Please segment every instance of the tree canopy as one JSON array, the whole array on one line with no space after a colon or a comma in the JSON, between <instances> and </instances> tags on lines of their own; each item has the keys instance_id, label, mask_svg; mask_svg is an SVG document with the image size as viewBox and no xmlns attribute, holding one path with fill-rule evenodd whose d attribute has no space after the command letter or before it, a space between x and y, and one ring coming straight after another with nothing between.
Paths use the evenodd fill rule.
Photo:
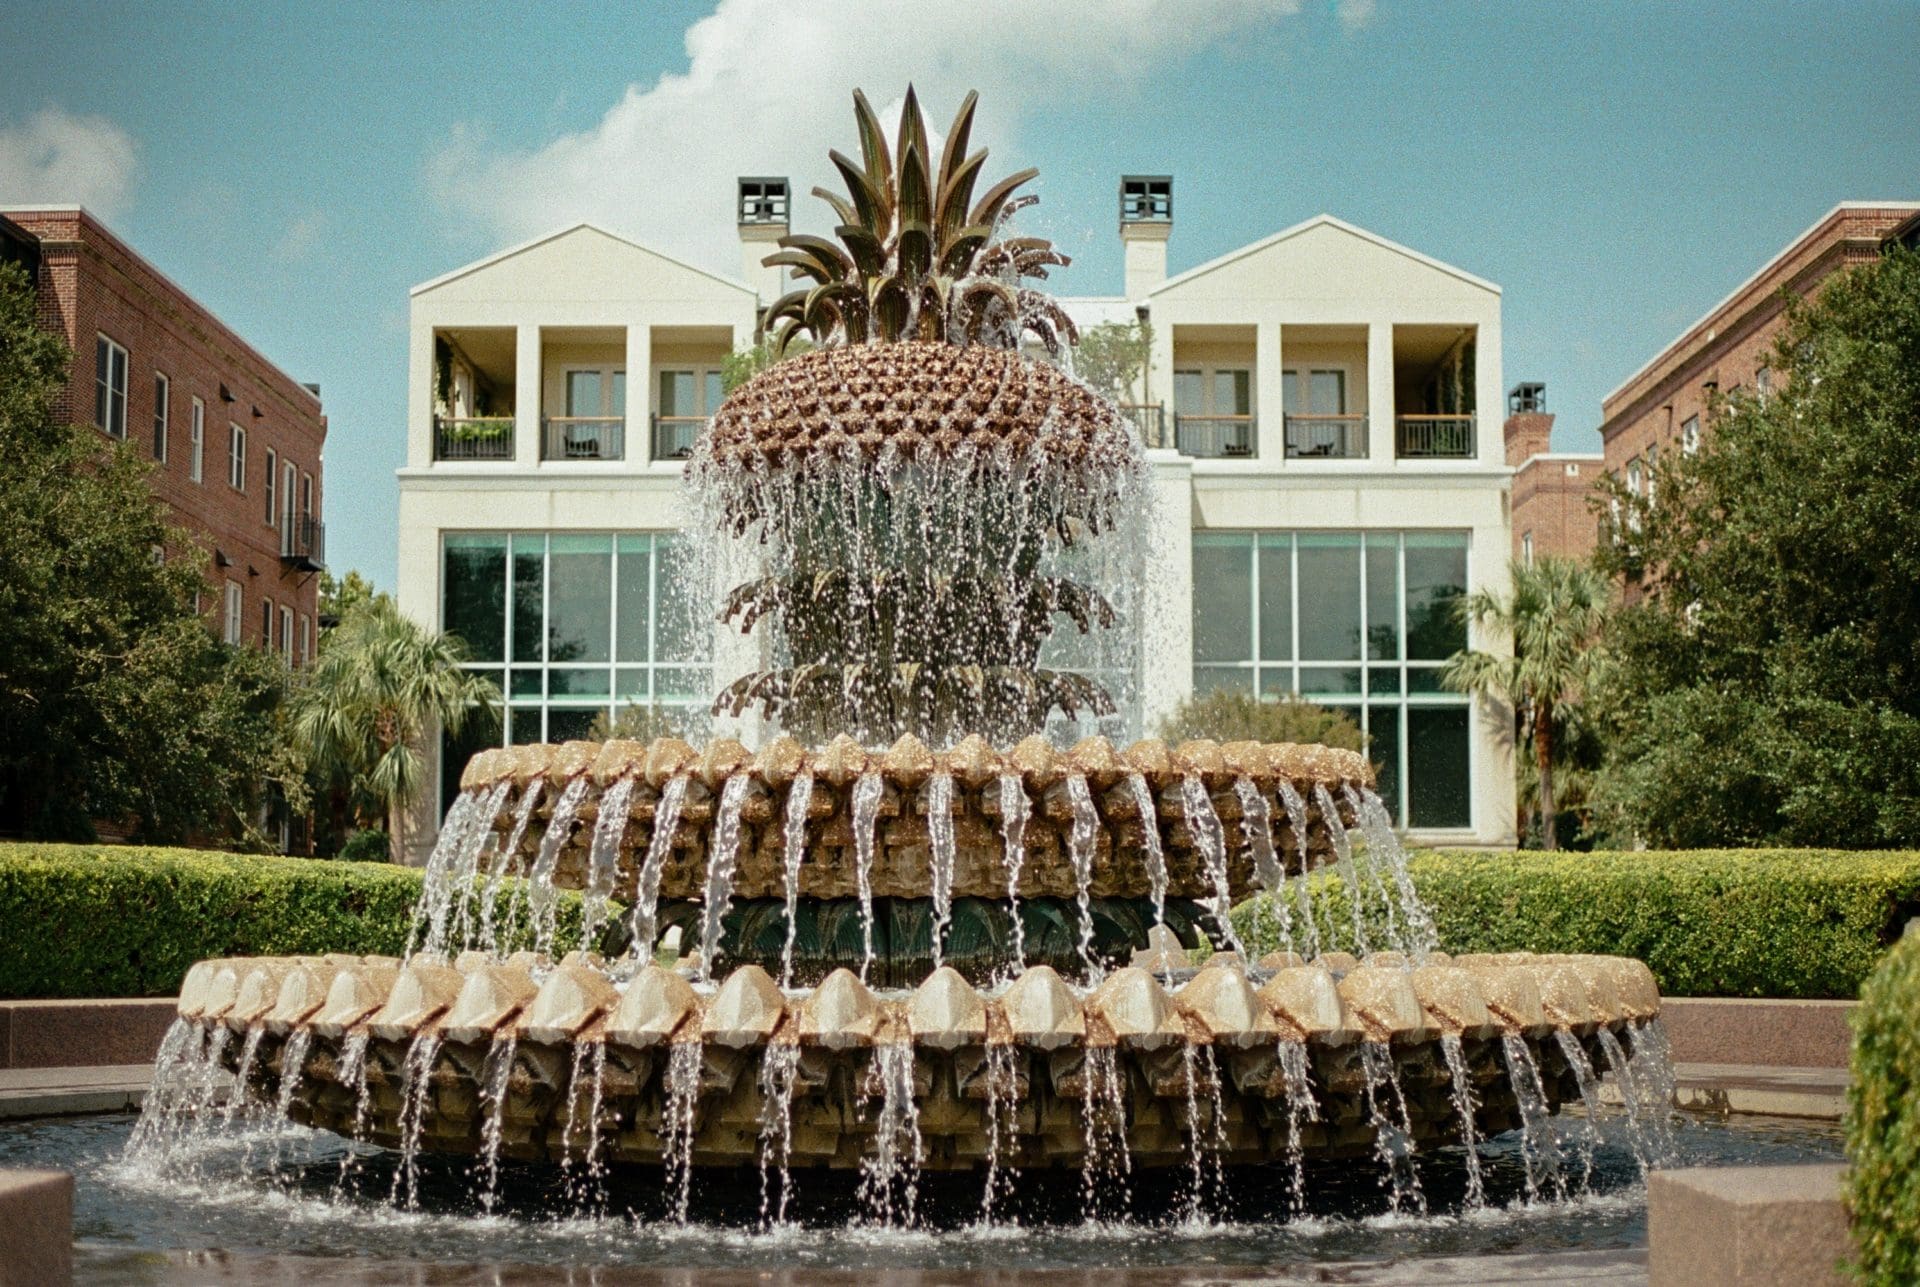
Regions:
<instances>
[{"instance_id":1,"label":"tree canopy","mask_svg":"<svg viewBox=\"0 0 1920 1287\"><path fill-rule=\"evenodd\" d=\"M1902 250L1829 279L1813 300L1793 303L1772 361L1775 390L1734 394L1720 403L1697 453L1669 452L1659 461L1651 499L1612 489L1620 514L1602 564L1638 583L1643 593L1609 623L1609 669L1599 685L1608 755L1595 784L1595 813L1618 836L1657 845L1767 844L1872 847L1920 844L1920 450L1920 254Z\"/></svg>"}]
</instances>

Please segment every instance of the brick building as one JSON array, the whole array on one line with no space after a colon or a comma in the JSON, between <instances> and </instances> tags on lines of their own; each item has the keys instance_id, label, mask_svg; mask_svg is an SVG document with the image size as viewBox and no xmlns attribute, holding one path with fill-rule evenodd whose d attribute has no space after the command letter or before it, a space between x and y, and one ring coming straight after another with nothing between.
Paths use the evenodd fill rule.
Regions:
<instances>
[{"instance_id":1,"label":"brick building","mask_svg":"<svg viewBox=\"0 0 1920 1287\"><path fill-rule=\"evenodd\" d=\"M1691 450L1708 427L1714 397L1746 390L1765 397L1777 377L1770 369L1774 341L1784 320L1783 291L1805 297L1836 271L1877 258L1890 241L1913 236L1920 202L1841 202L1602 400L1604 469L1644 495L1661 452Z\"/></svg>"},{"instance_id":2,"label":"brick building","mask_svg":"<svg viewBox=\"0 0 1920 1287\"><path fill-rule=\"evenodd\" d=\"M1554 416L1545 410L1545 387L1537 383L1521 383L1509 392L1508 417L1503 426L1507 464L1514 468L1511 502L1514 559L1530 567L1538 557L1587 558L1598 539L1597 519L1589 503L1590 492L1603 467L1599 453L1555 453L1549 448Z\"/></svg>"},{"instance_id":3,"label":"brick building","mask_svg":"<svg viewBox=\"0 0 1920 1287\"><path fill-rule=\"evenodd\" d=\"M209 623L227 640L268 647L299 666L312 656L318 629L318 574L323 565L322 456L327 425L317 389L287 375L79 206L37 206L0 211L0 256L25 265L36 282L41 325L64 336L73 351L73 371L57 410L68 418L135 445L153 461L152 487L179 525L196 534L208 550Z\"/></svg>"}]
</instances>

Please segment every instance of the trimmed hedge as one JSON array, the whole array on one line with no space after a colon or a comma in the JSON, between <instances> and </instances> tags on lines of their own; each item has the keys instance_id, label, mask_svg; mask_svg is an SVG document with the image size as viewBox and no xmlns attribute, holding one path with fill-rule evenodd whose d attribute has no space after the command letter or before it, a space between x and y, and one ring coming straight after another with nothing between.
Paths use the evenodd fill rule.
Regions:
<instances>
[{"instance_id":1,"label":"trimmed hedge","mask_svg":"<svg viewBox=\"0 0 1920 1287\"><path fill-rule=\"evenodd\" d=\"M404 949L422 882L420 870L391 865L163 848L0 843L0 999L174 995L190 964L205 957L343 953L396 955ZM559 905L561 942L578 935L578 898L570 895Z\"/></svg>"},{"instance_id":2,"label":"trimmed hedge","mask_svg":"<svg viewBox=\"0 0 1920 1287\"><path fill-rule=\"evenodd\" d=\"M1435 918L1443 948L1456 952L1526 951L1619 954L1644 959L1666 995L1852 999L1909 917L1920 912L1920 854L1904 852L1749 850L1564 853L1518 852L1420 852L1411 857L1412 879ZM1316 897L1332 897L1337 947L1350 948L1350 913L1337 875L1316 876ZM1245 939L1253 932L1257 898L1234 911L1236 927ZM1273 920L1263 913L1257 938L1263 951L1274 944ZM1367 919L1379 926L1378 908Z\"/></svg>"},{"instance_id":3,"label":"trimmed hedge","mask_svg":"<svg viewBox=\"0 0 1920 1287\"><path fill-rule=\"evenodd\" d=\"M1860 1006L1854 1017L1855 1034L1845 1127L1849 1167L1844 1181L1861 1277L1871 1283L1908 1284L1920 1281L1920 936L1910 936L1895 947L1863 987Z\"/></svg>"}]
</instances>

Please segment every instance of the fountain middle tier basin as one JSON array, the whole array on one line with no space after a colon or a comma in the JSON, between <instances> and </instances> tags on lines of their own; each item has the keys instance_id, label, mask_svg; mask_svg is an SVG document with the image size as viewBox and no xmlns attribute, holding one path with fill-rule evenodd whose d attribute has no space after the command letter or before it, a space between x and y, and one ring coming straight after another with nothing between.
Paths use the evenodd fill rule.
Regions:
<instances>
[{"instance_id":1,"label":"fountain middle tier basin","mask_svg":"<svg viewBox=\"0 0 1920 1287\"><path fill-rule=\"evenodd\" d=\"M294 1121L393 1148L557 1161L597 1143L599 1160L641 1165L752 1165L770 1134L785 1138L793 1165L856 1167L873 1152L877 1124L911 1108L921 1166L942 1170L994 1165L1083 1167L1100 1140L1122 1141L1133 1165L1185 1165L1202 1130L1225 1162L1371 1154L1377 1147L1377 1103L1404 1103L1406 1129L1421 1144L1472 1140L1521 1126L1533 1064L1547 1110L1580 1096L1582 1075L1639 1046L1661 1005L1651 974L1638 960L1590 956L1442 956L1416 968L1388 954L1361 962L1337 954L1309 963L1278 952L1251 966L1223 953L1199 969L1121 969L1084 988L1039 965L985 990L942 968L913 990L872 991L843 969L814 988L783 991L757 966L743 966L711 986L657 964L623 974L579 953L555 963L526 953L503 961L473 951L458 958L257 958L199 962L180 994L178 1039L241 1076L259 1102L282 1105Z\"/></svg>"},{"instance_id":2,"label":"fountain middle tier basin","mask_svg":"<svg viewBox=\"0 0 1920 1287\"><path fill-rule=\"evenodd\" d=\"M1219 859L1234 899L1334 858L1337 847L1326 814L1330 806L1342 831L1358 823L1357 792L1372 786L1373 768L1358 752L1288 744L1141 741L1124 748L1094 737L1062 752L1036 736L1002 752L976 736L937 752L910 735L876 752L844 737L815 750L781 737L755 753L728 739L698 749L678 739L540 744L481 752L469 762L460 784L472 801L506 786L532 813L501 797L488 823L500 842L518 836L521 863L546 846L556 886L586 887L602 801L617 800L626 813L613 845L616 869L607 891L625 900L636 887L643 863L657 860L658 896L671 900L706 896L717 832L727 823L733 864L727 891L734 897L927 897L937 818L950 817L952 896L1007 897L1010 847L1019 849L1017 897L1219 898ZM1090 828L1091 860L1083 881L1069 853L1076 824ZM796 889L787 888L792 840L801 845ZM872 816L862 817L854 802L866 783ZM663 817L675 827L663 845L654 835ZM1272 856L1272 869L1259 873L1252 853ZM564 832L551 834L558 811Z\"/></svg>"}]
</instances>

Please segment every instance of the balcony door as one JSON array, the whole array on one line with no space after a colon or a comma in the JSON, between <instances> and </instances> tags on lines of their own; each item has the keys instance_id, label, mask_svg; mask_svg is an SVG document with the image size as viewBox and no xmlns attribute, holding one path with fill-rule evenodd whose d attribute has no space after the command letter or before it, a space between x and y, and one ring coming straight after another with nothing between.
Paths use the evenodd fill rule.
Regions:
<instances>
[{"instance_id":1,"label":"balcony door","mask_svg":"<svg viewBox=\"0 0 1920 1287\"><path fill-rule=\"evenodd\" d=\"M565 416L552 449L561 459L616 460L623 458L623 437L625 410L625 370L616 368L570 368L565 371Z\"/></svg>"},{"instance_id":2,"label":"balcony door","mask_svg":"<svg viewBox=\"0 0 1920 1287\"><path fill-rule=\"evenodd\" d=\"M298 472L295 466L290 462L283 465L280 495L281 512L280 517L281 551L283 557L296 552L296 520L298 499L296 488L298 481Z\"/></svg>"},{"instance_id":3,"label":"balcony door","mask_svg":"<svg viewBox=\"0 0 1920 1287\"><path fill-rule=\"evenodd\" d=\"M683 459L688 455L701 427L718 409L724 397L722 373L718 368L663 368L658 371L654 455L655 459Z\"/></svg>"},{"instance_id":4,"label":"balcony door","mask_svg":"<svg viewBox=\"0 0 1920 1287\"><path fill-rule=\"evenodd\" d=\"M1351 458L1366 454L1360 435L1360 419L1349 412L1347 371L1343 368L1287 368L1282 371L1283 402L1287 423L1287 454L1291 457Z\"/></svg>"},{"instance_id":5,"label":"balcony door","mask_svg":"<svg viewBox=\"0 0 1920 1287\"><path fill-rule=\"evenodd\" d=\"M1253 384L1251 368L1243 367L1176 368L1174 375L1174 405L1179 449L1186 454L1199 457L1236 457L1253 455Z\"/></svg>"}]
</instances>

